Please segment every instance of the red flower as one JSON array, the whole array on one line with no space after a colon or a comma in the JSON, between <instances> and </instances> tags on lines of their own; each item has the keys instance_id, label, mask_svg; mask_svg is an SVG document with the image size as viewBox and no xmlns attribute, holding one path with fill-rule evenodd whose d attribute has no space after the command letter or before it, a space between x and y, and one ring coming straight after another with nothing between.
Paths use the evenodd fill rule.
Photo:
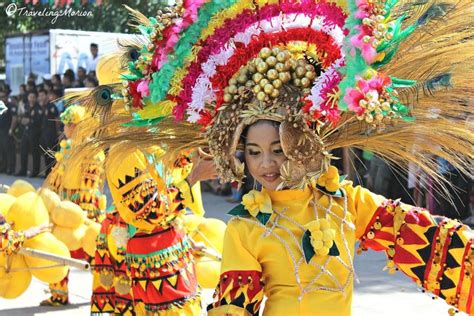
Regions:
<instances>
[{"instance_id":1,"label":"red flower","mask_svg":"<svg viewBox=\"0 0 474 316\"><path fill-rule=\"evenodd\" d=\"M137 90L139 83L140 85L140 80L136 80L138 81L130 81L128 85L128 91L130 95L132 98L132 107L135 108L143 109L143 107L141 101L141 93Z\"/></svg>"},{"instance_id":2,"label":"red flower","mask_svg":"<svg viewBox=\"0 0 474 316\"><path fill-rule=\"evenodd\" d=\"M204 126L207 126L212 122L213 118L212 114L209 111L205 110L201 112L201 117L198 121L197 123Z\"/></svg>"}]
</instances>

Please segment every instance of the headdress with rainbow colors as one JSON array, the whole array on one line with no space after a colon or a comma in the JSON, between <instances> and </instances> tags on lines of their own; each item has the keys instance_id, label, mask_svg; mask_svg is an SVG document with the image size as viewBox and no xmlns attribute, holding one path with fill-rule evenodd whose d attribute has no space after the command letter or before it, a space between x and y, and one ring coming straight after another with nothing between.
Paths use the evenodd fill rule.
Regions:
<instances>
[{"instance_id":1,"label":"headdress with rainbow colors","mask_svg":"<svg viewBox=\"0 0 474 316\"><path fill-rule=\"evenodd\" d=\"M119 141L141 146L155 142L173 154L185 148L206 147L215 160L222 181L241 180L244 167L235 157L241 133L245 127L263 118L280 122L280 135L283 149L288 159L282 167L283 186L302 186L308 178L326 170L332 157L331 150L342 147L355 147L370 150L396 165L413 162L438 179L432 154L445 158L462 171L472 176L473 146L473 126L467 119L471 114L473 90L469 87L473 71L473 26L465 23L474 18L473 4L468 0L453 1L371 0L325 1L303 0L257 0L251 1L216 0L212 1L186 1L150 19L132 10L133 20L141 33L140 46L127 51L121 83L98 88L108 100L120 99L132 113L132 118L107 123L117 125L117 133L99 138L96 142L105 145Z\"/></svg>"}]
</instances>

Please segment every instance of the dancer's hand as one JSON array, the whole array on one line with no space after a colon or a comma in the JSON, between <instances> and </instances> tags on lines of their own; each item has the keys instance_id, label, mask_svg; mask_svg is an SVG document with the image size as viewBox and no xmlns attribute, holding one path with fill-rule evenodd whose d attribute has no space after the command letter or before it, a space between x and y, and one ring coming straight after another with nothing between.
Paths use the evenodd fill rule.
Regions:
<instances>
[{"instance_id":1,"label":"dancer's hand","mask_svg":"<svg viewBox=\"0 0 474 316\"><path fill-rule=\"evenodd\" d=\"M195 152L192 157L191 160L193 164L193 168L191 172L187 178L188 183L192 186L199 181L209 180L217 178L217 173L216 168L214 162L211 157L205 155L199 150Z\"/></svg>"}]
</instances>

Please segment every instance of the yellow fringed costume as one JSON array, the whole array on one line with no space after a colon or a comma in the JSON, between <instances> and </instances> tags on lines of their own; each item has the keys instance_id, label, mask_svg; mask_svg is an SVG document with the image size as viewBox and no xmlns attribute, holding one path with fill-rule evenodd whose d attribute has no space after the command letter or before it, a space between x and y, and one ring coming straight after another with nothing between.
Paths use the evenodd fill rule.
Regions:
<instances>
[{"instance_id":1,"label":"yellow fringed costume","mask_svg":"<svg viewBox=\"0 0 474 316\"><path fill-rule=\"evenodd\" d=\"M57 162L46 181L48 187L59 195L61 199L70 201L78 205L87 214L87 218L99 223L105 218L106 197L103 191L104 179L105 175L103 166L105 159L104 153L100 152L90 157L81 160L78 165L70 165L70 156L74 146L77 146L88 139L81 133L80 129L74 128L70 138L60 141L60 151L54 154ZM50 305L55 306L68 304L68 275L61 282L54 284L50 284L50 288L52 296L40 304L44 305ZM61 115L61 120L67 126L76 126L86 119L87 114L85 108L78 105L69 105ZM78 259L90 259L81 246L79 249L71 250L71 257Z\"/></svg>"},{"instance_id":2,"label":"yellow fringed costume","mask_svg":"<svg viewBox=\"0 0 474 316\"><path fill-rule=\"evenodd\" d=\"M102 193L104 181L104 172L103 167L105 156L103 152L98 153L91 158L84 159L80 163L80 167L66 168L67 161L75 145L82 143L83 138L79 131L75 132L72 139L65 139L60 142L60 151L54 154L57 162L54 168L54 173L48 179L48 186L64 200L68 200L77 204L87 213L87 217L101 223L103 218L106 205L106 196ZM61 116L62 124L72 124L76 125L83 121L87 115L83 107L76 105L70 105Z\"/></svg>"},{"instance_id":3,"label":"yellow fringed costume","mask_svg":"<svg viewBox=\"0 0 474 316\"><path fill-rule=\"evenodd\" d=\"M132 117L117 117L103 124L102 131L119 126L112 135L103 133L92 145L99 149L118 143L129 151L155 144L166 149L161 160L169 167L183 149L206 149L213 158L221 181L241 181L246 167L236 156L248 127L264 119L277 125L282 161L278 167L279 191L251 191L242 204L230 212L235 218L230 222L225 238L221 279L216 294L216 302L208 307L211 315L258 315L263 294L268 296L264 315L309 315L316 311L324 315L350 315L353 271L353 250L356 240L360 240L362 249L385 250L389 258L388 271L400 269L420 285L462 311L473 313L472 252L473 232L458 222L431 216L426 211L380 197L340 179L332 164L332 150L347 147L369 150L402 169L410 162L432 177L441 191L451 184L437 172L435 156L441 157L462 173L473 178L474 138L471 109L473 68L467 66L474 60L473 27L465 21L474 19L473 1L351 0L344 1L292 0L258 0L254 1L213 0L183 2L155 17L147 18L133 10L133 21L143 36L126 57L121 82L98 88L93 95L106 91L124 102ZM145 281L141 288L149 291L150 287Z\"/></svg>"},{"instance_id":4,"label":"yellow fringed costume","mask_svg":"<svg viewBox=\"0 0 474 316\"><path fill-rule=\"evenodd\" d=\"M386 251L388 259L387 267L391 273L399 269L417 283L461 310L473 313L472 296L472 273L474 233L466 226L456 221L430 215L428 211L375 195L360 187L353 187L349 181L343 181L335 194L329 194L325 187L309 186L304 190L261 191L270 197L273 211L265 225L242 207L237 207L229 213L235 216L229 223L225 236L221 280L216 293L217 302L210 307L209 315L257 315L264 295L268 298L265 304L264 315L313 315L315 310L322 315L330 316L351 315L351 302L353 287L354 270L353 263L355 241L360 240L360 250ZM304 234L312 235L308 240Z\"/></svg>"},{"instance_id":5,"label":"yellow fringed costume","mask_svg":"<svg viewBox=\"0 0 474 316\"><path fill-rule=\"evenodd\" d=\"M201 310L198 287L192 262L191 244L178 217L182 217L187 209L200 216L204 215L199 181L191 188L186 179L192 168L188 155L182 155L175 163L170 173L165 171L159 157L162 150L157 147L149 146L131 151L118 145L111 147L106 160L106 169L107 179L115 205L105 218L97 242L97 247L93 269L94 282L91 309L91 314L114 313L122 315L143 315L147 313L173 315L195 315ZM109 74L120 72L116 58L112 55L101 59L98 66L98 74L100 83L109 83L112 79ZM105 119L111 120L115 116L119 116L121 111L115 111L113 107ZM88 99L84 98L81 103L91 105Z\"/></svg>"},{"instance_id":6,"label":"yellow fringed costume","mask_svg":"<svg viewBox=\"0 0 474 316\"><path fill-rule=\"evenodd\" d=\"M115 204L116 210L108 215L102 226L102 231L99 236L94 273L94 290L91 309L92 313L115 312L126 315L134 312L140 315L147 313L173 315L187 314L194 315L201 309L198 288L192 261L191 244L182 226L175 219L184 213L187 199L182 196L195 196L196 200L189 199L191 210L198 205L196 210L202 214L202 203L200 203L200 192L196 191L192 195L190 189L181 184L181 192L171 186L167 186L160 177L154 178L147 168L152 168L141 151L130 154L125 158L120 154L120 160L114 159L121 151L116 148L110 151L110 163L107 167L107 178Z\"/></svg>"}]
</instances>

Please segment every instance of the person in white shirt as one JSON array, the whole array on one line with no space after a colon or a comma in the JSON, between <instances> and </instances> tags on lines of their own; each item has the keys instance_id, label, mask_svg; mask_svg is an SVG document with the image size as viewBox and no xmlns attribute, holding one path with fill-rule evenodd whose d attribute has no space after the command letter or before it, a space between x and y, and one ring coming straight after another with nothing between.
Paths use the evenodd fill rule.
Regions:
<instances>
[{"instance_id":1,"label":"person in white shirt","mask_svg":"<svg viewBox=\"0 0 474 316\"><path fill-rule=\"evenodd\" d=\"M88 67L87 72L95 71L96 69L97 62L99 58L98 49L98 44L95 43L91 43L90 46L91 57L88 63Z\"/></svg>"}]
</instances>

